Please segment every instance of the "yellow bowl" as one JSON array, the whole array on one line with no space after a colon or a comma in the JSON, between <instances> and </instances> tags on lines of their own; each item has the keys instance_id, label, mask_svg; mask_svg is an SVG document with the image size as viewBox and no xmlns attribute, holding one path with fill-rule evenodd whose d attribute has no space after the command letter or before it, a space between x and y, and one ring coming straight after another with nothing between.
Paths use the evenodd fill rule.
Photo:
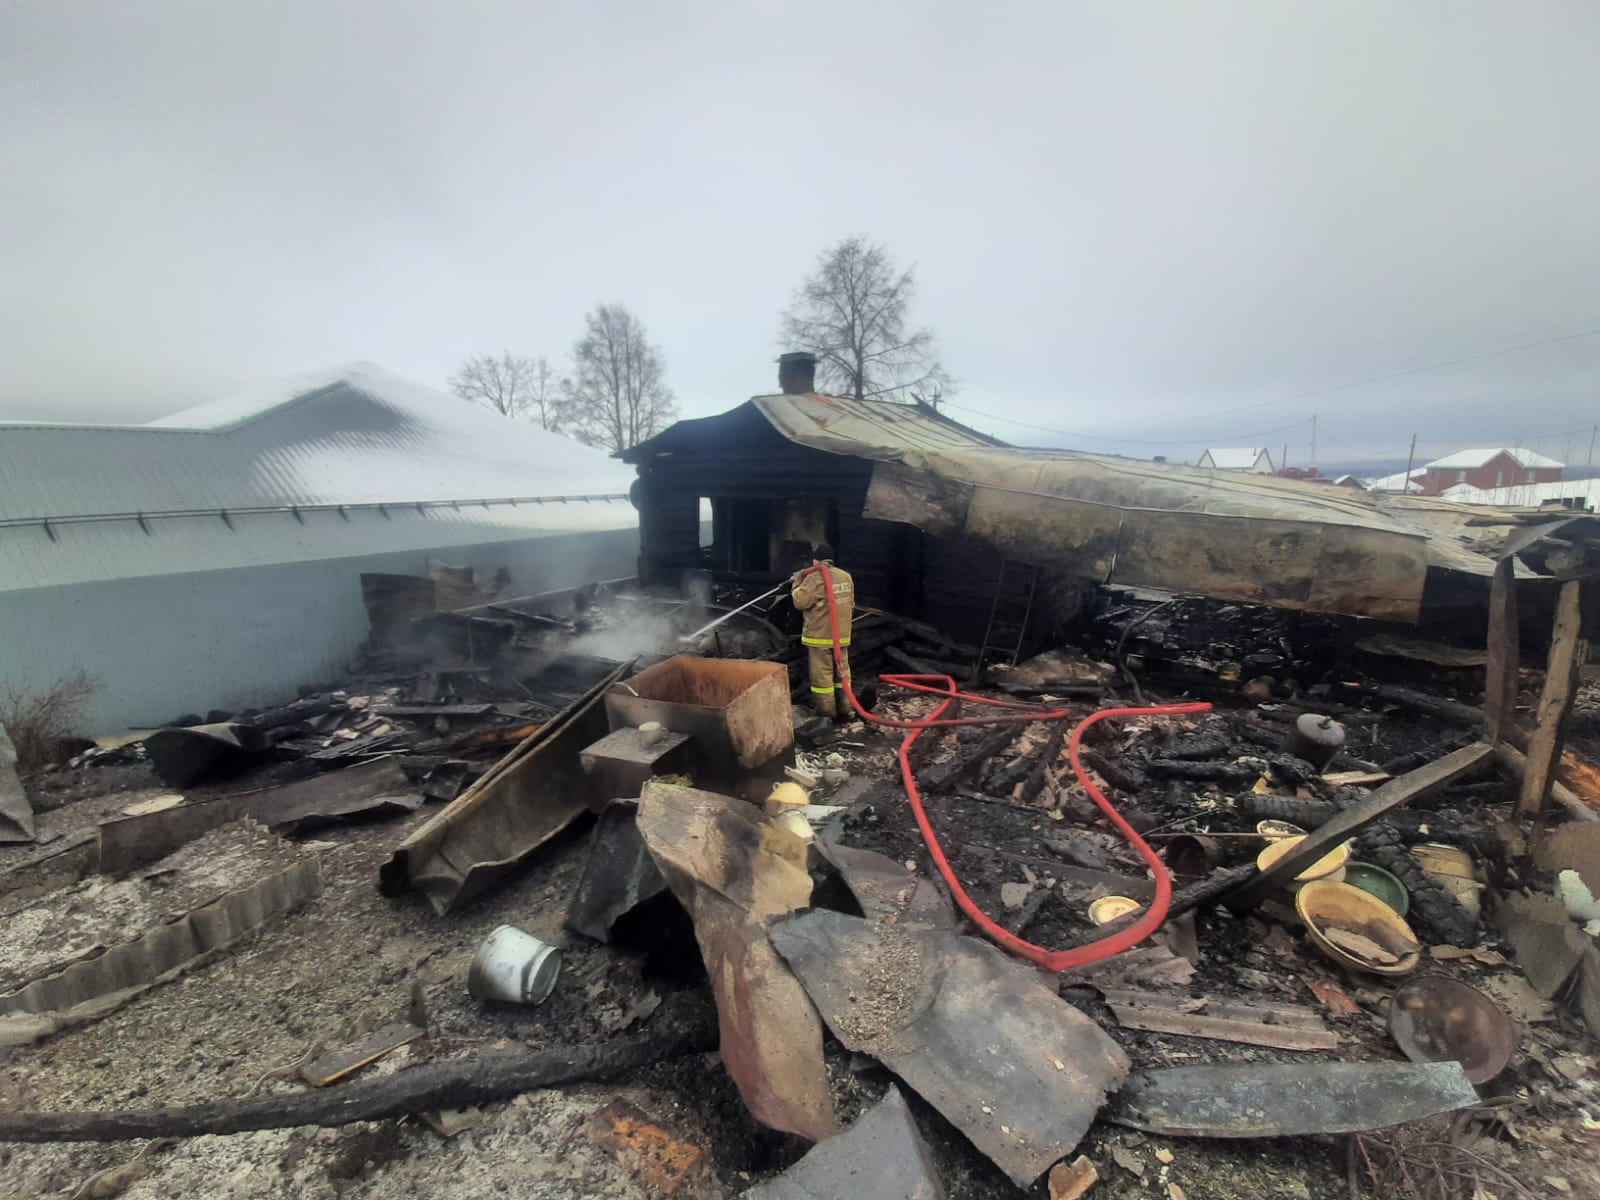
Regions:
<instances>
[{"instance_id":1,"label":"yellow bowl","mask_svg":"<svg viewBox=\"0 0 1600 1200\"><path fill-rule=\"evenodd\" d=\"M766 802L766 812L776 815L792 808L807 806L810 802L810 794L802 787L793 781L781 781L774 785Z\"/></svg>"},{"instance_id":2,"label":"yellow bowl","mask_svg":"<svg viewBox=\"0 0 1600 1200\"><path fill-rule=\"evenodd\" d=\"M1304 836L1307 831L1300 827L1289 822L1275 819L1265 819L1258 822L1256 830L1259 835L1266 840L1273 841L1291 837Z\"/></svg>"},{"instance_id":3,"label":"yellow bowl","mask_svg":"<svg viewBox=\"0 0 1600 1200\"><path fill-rule=\"evenodd\" d=\"M1088 908L1088 916L1097 925L1107 924L1144 907L1139 901L1124 896L1108 895L1095 900Z\"/></svg>"},{"instance_id":4,"label":"yellow bowl","mask_svg":"<svg viewBox=\"0 0 1600 1200\"><path fill-rule=\"evenodd\" d=\"M1330 959L1353 970L1388 976L1405 975L1415 970L1420 961L1420 945L1409 924L1382 900L1352 885L1328 881L1315 881L1305 884L1296 895L1296 909L1313 943ZM1359 945L1340 938L1340 930L1375 944L1396 961L1384 963L1361 952Z\"/></svg>"},{"instance_id":5,"label":"yellow bowl","mask_svg":"<svg viewBox=\"0 0 1600 1200\"><path fill-rule=\"evenodd\" d=\"M1342 881L1350 853L1348 845L1342 844L1299 873L1289 886L1292 891L1307 883L1320 880ZM1273 840L1257 855L1257 870L1265 871L1302 842L1304 835Z\"/></svg>"}]
</instances>

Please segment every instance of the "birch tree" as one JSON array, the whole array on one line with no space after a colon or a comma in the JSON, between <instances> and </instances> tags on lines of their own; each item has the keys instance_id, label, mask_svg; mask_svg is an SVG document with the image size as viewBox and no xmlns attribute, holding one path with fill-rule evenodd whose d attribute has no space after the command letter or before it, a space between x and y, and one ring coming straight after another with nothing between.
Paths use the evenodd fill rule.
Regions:
<instances>
[{"instance_id":1,"label":"birch tree","mask_svg":"<svg viewBox=\"0 0 1600 1200\"><path fill-rule=\"evenodd\" d=\"M818 357L818 385L823 391L860 400L946 397L953 391L952 382L938 358L932 331L908 326L908 310L915 292L914 271L897 269L883 247L852 236L820 254L814 273L802 283L782 318L781 345L784 350L809 350Z\"/></svg>"},{"instance_id":2,"label":"birch tree","mask_svg":"<svg viewBox=\"0 0 1600 1200\"><path fill-rule=\"evenodd\" d=\"M601 304L585 316L584 332L573 349L574 371L563 387L564 399L574 434L585 443L617 452L631 447L664 430L676 416L674 396L664 381L664 363L659 349L650 343L642 323L629 309L617 304Z\"/></svg>"}]
</instances>

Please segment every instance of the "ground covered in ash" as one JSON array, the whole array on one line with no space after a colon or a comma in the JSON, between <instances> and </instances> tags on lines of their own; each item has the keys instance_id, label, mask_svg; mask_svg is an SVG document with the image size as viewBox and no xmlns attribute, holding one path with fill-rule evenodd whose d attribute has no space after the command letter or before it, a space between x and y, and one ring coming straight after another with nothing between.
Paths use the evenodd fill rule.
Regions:
<instances>
[{"instance_id":1,"label":"ground covered in ash","mask_svg":"<svg viewBox=\"0 0 1600 1200\"><path fill-rule=\"evenodd\" d=\"M586 830L578 828L541 852L507 886L460 913L441 918L419 898L383 899L376 886L378 867L403 837L438 811L433 805L405 819L327 828L298 843L320 856L325 884L318 898L205 965L104 1017L33 1045L0 1049L0 1104L11 1109L121 1109L303 1090L296 1068L318 1054L401 1018L424 1019L428 1036L365 1069L374 1074L459 1056L590 1043L706 1017L711 1001L692 945L665 915L652 954L625 953L566 934L561 925L586 854ZM546 1090L485 1107L471 1127L447 1139L412 1118L159 1142L0 1146L0 1195L168 1197L647 1197L665 1192L592 1135L594 1115L620 1097L703 1158L675 1196L732 1197L795 1162L806 1145L754 1122L714 1052L664 1062L617 1081ZM1430 958L1426 968L1488 989L1518 1018L1522 1051L1476 1113L1370 1136L1227 1141L1159 1137L1099 1123L1079 1149L1099 1170L1091 1199L1407 1197L1401 1179L1426 1180L1429 1146L1449 1145L1448 1171L1476 1171L1485 1198L1600 1194L1595 1045L1572 1015L1531 995L1488 921L1463 938L1479 956ZM1143 871L1060 760L1035 784L1024 765L1049 753L1050 726L1038 725L928 796L929 815L964 886L982 910L1052 949L1094 937L1087 905ZM1223 865L1255 854L1253 782L1276 769L1280 797L1336 808L1355 799L1278 763L1286 723L1307 701L1276 679L1265 696L1240 694L1245 679L1229 679L1214 692L1228 704L1201 718L1147 718L1104 725L1089 745L1096 781L1156 846L1172 834L1203 831L1219 836ZM1192 995L1315 1007L1342 1039L1336 1052L1296 1052L1121 1028L1094 988L1068 984L1062 995L1104 1026L1139 1067L1224 1062L1400 1059L1387 1031L1388 983L1341 973L1271 912L1237 918L1218 908L1197 915ZM901 736L855 724L807 755L841 754L853 778L841 786L835 836L934 874L894 763ZM564 946L565 962L554 994L540 1007L485 1007L466 993L467 969L479 941L503 922ZM1508 870L1497 829L1513 797L1490 775L1428 798L1391 824L1401 844L1423 839L1468 848L1493 878ZM1340 768L1355 772L1440 753L1460 732L1425 715L1322 692L1351 732ZM161 790L134 768L89 768L48 778L44 790L59 801L39 818L47 834L77 830ZM950 1197L959 1200L1023 1194L928 1105L908 1096ZM828 1039L826 1060L841 1118L851 1119L883 1095L889 1073ZM928 739L916 756L920 778L958 761L990 735L976 729ZM45 906L92 882L58 878L25 902ZM1312 984L1339 988L1356 1010L1341 1016L1325 1009ZM1211 779L1169 774L1155 762L1219 763ZM926 710L923 700L885 697L882 711L905 718ZM1147 700L1183 698L1146 683ZM25 852L0 850L0 871ZM1580 713L1579 731L1600 723Z\"/></svg>"}]
</instances>

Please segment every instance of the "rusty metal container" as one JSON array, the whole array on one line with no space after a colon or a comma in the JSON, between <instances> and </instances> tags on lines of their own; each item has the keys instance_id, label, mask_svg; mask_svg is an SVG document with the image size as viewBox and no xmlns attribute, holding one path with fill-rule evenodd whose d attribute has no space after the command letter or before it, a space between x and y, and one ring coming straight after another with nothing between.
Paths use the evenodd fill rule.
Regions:
<instances>
[{"instance_id":1,"label":"rusty metal container","mask_svg":"<svg viewBox=\"0 0 1600 1200\"><path fill-rule=\"evenodd\" d=\"M689 752L697 785L731 787L747 775L786 757L793 747L793 725L787 668L781 664L741 660L674 656L612 686L605 694L606 711L613 730L654 721L669 731L690 736Z\"/></svg>"}]
</instances>

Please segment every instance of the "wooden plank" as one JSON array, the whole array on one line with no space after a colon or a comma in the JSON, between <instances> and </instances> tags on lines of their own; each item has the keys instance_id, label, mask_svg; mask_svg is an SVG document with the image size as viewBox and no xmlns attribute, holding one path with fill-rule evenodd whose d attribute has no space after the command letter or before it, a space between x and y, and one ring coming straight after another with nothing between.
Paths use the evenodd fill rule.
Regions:
<instances>
[{"instance_id":1,"label":"wooden plank","mask_svg":"<svg viewBox=\"0 0 1600 1200\"><path fill-rule=\"evenodd\" d=\"M1520 648L1517 597L1514 579L1514 559L1509 555L1498 561L1492 578L1487 645L1486 687L1484 706L1484 740L1493 744L1500 739L1514 712L1520 664Z\"/></svg>"},{"instance_id":2,"label":"wooden plank","mask_svg":"<svg viewBox=\"0 0 1600 1200\"><path fill-rule=\"evenodd\" d=\"M302 1067L300 1073L305 1082L317 1087L326 1086L346 1077L355 1071L424 1036L424 1031L408 1023L395 1023L377 1030L349 1045L322 1055Z\"/></svg>"},{"instance_id":3,"label":"wooden plank","mask_svg":"<svg viewBox=\"0 0 1600 1200\"><path fill-rule=\"evenodd\" d=\"M1277 1026L1286 1026L1324 1030L1326 1026L1319 1010L1307 1005L1284 1004L1246 999L1238 1000L1220 999L1209 996L1192 997L1184 993L1108 987L1099 989L1107 1005L1152 1009Z\"/></svg>"},{"instance_id":4,"label":"wooden plank","mask_svg":"<svg viewBox=\"0 0 1600 1200\"><path fill-rule=\"evenodd\" d=\"M1557 779L1552 779L1550 786L1550 795L1553 800L1564 807L1571 818L1583 821L1600 821L1600 815L1588 806L1582 797ZM1527 769L1527 756L1508 742L1502 741L1495 746L1494 755L1496 762L1517 780L1524 779Z\"/></svg>"},{"instance_id":5,"label":"wooden plank","mask_svg":"<svg viewBox=\"0 0 1600 1200\"><path fill-rule=\"evenodd\" d=\"M1143 1031L1204 1038L1287 1050L1324 1051L1338 1049L1340 1037L1331 1031L1195 1015L1160 1009L1111 1005L1113 1013L1122 1027Z\"/></svg>"},{"instance_id":6,"label":"wooden plank","mask_svg":"<svg viewBox=\"0 0 1600 1200\"><path fill-rule=\"evenodd\" d=\"M1225 901L1230 909L1239 912L1253 907L1272 892L1284 886L1300 872L1339 845L1394 809L1427 792L1448 783L1478 766L1492 755L1495 747L1485 742L1475 742L1393 780L1374 791L1366 801L1342 812L1316 830L1266 870L1258 872L1228 895Z\"/></svg>"},{"instance_id":7,"label":"wooden plank","mask_svg":"<svg viewBox=\"0 0 1600 1200\"><path fill-rule=\"evenodd\" d=\"M1527 768L1523 777L1519 808L1524 815L1541 813L1547 801L1551 783L1560 757L1567 719L1576 693L1578 667L1587 657L1587 644L1582 637L1581 580L1570 580L1562 585L1558 601L1545 681L1539 704L1536 725L1528 745Z\"/></svg>"},{"instance_id":8,"label":"wooden plank","mask_svg":"<svg viewBox=\"0 0 1600 1200\"><path fill-rule=\"evenodd\" d=\"M490 716L496 713L497 709L494 703L466 704L402 704L377 706L372 711L376 717L454 717L469 718Z\"/></svg>"}]
</instances>

